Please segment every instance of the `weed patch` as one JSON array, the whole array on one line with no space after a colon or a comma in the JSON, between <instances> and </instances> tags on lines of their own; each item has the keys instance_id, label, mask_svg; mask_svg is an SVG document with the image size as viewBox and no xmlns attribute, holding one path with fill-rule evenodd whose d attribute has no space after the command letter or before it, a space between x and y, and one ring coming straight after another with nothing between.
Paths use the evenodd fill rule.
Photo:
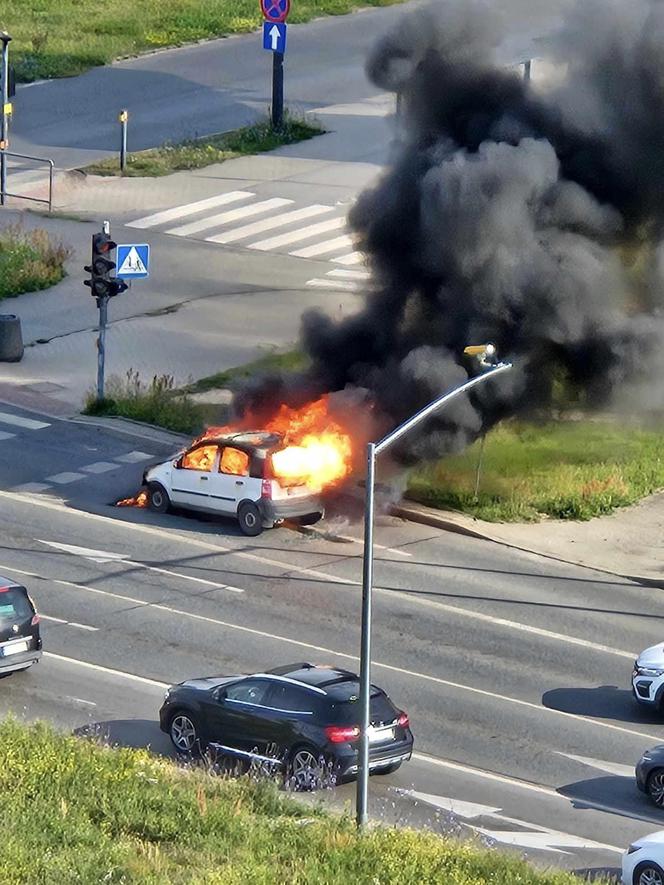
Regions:
<instances>
[{"instance_id":1,"label":"weed patch","mask_svg":"<svg viewBox=\"0 0 664 885\"><path fill-rule=\"evenodd\" d=\"M277 147L309 139L324 132L321 126L286 113L282 130L274 131L268 118L253 125L219 135L190 140L177 144L167 144L161 147L127 155L127 161L124 173L120 171L119 158L113 157L88 166L83 171L90 175L140 177L159 177L178 171L197 169L240 156L251 155L272 150Z\"/></svg>"},{"instance_id":2,"label":"weed patch","mask_svg":"<svg viewBox=\"0 0 664 885\"><path fill-rule=\"evenodd\" d=\"M70 256L70 250L61 243L53 240L44 229L26 231L19 223L5 227L0 232L0 299L18 296L23 293L46 289L61 281L65 275L64 263Z\"/></svg>"},{"instance_id":3,"label":"weed patch","mask_svg":"<svg viewBox=\"0 0 664 885\"><path fill-rule=\"evenodd\" d=\"M418 468L410 478L407 497L436 508L459 510L488 521L536 521L545 516L561 519L585 520L610 513L664 487L664 436L660 429L646 429L624 424L585 420L532 425L509 421L487 435L477 496L475 490L480 446L479 442L460 455Z\"/></svg>"}]
</instances>

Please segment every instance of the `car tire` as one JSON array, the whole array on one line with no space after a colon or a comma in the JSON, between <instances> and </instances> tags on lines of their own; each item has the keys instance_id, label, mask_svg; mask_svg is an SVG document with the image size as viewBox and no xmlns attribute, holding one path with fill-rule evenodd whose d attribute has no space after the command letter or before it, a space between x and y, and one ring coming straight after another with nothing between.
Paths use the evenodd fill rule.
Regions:
<instances>
[{"instance_id":1,"label":"car tire","mask_svg":"<svg viewBox=\"0 0 664 885\"><path fill-rule=\"evenodd\" d=\"M243 534L252 537L259 535L263 529L261 513L255 503L249 502L244 502L239 506L237 516L240 528Z\"/></svg>"},{"instance_id":2,"label":"car tire","mask_svg":"<svg viewBox=\"0 0 664 885\"><path fill-rule=\"evenodd\" d=\"M200 733L196 718L189 711L183 710L177 710L172 715L169 722L169 735L172 743L178 753L187 756L192 756L197 755L201 752Z\"/></svg>"},{"instance_id":3,"label":"car tire","mask_svg":"<svg viewBox=\"0 0 664 885\"><path fill-rule=\"evenodd\" d=\"M383 775L390 774L397 771L401 766L403 762L400 761L387 766L375 769L375 774Z\"/></svg>"},{"instance_id":4,"label":"car tire","mask_svg":"<svg viewBox=\"0 0 664 885\"><path fill-rule=\"evenodd\" d=\"M635 868L632 881L634 885L664 885L664 870L657 864L651 861L646 861L641 863Z\"/></svg>"},{"instance_id":5,"label":"car tire","mask_svg":"<svg viewBox=\"0 0 664 885\"><path fill-rule=\"evenodd\" d=\"M664 808L664 768L654 769L649 775L646 786L648 795L653 803L660 808Z\"/></svg>"},{"instance_id":6,"label":"car tire","mask_svg":"<svg viewBox=\"0 0 664 885\"><path fill-rule=\"evenodd\" d=\"M162 485L158 483L150 483L147 488L148 494L148 505L151 510L158 513L167 513L171 505L170 499L168 494Z\"/></svg>"},{"instance_id":7,"label":"car tire","mask_svg":"<svg viewBox=\"0 0 664 885\"><path fill-rule=\"evenodd\" d=\"M309 792L319 789L322 785L325 766L322 761L322 754L314 747L310 745L299 745L291 750L286 768L286 781L291 790L298 792Z\"/></svg>"}]
</instances>

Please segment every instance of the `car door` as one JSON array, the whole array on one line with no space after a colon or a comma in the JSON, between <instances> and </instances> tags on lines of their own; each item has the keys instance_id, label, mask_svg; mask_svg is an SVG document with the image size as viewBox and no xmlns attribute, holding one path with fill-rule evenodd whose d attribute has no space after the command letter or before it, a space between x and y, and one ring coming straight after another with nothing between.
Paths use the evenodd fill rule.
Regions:
<instances>
[{"instance_id":1,"label":"car door","mask_svg":"<svg viewBox=\"0 0 664 885\"><path fill-rule=\"evenodd\" d=\"M264 703L270 684L268 680L249 677L219 690L214 720L210 722L210 739L227 746L250 752L255 751L259 753L263 752L270 740L270 717L266 711Z\"/></svg>"},{"instance_id":2,"label":"car door","mask_svg":"<svg viewBox=\"0 0 664 885\"><path fill-rule=\"evenodd\" d=\"M210 505L220 512L232 515L236 515L238 502L248 497L249 466L250 460L249 455L243 450L228 445L220 448L220 455L217 468L211 475L209 485Z\"/></svg>"},{"instance_id":3,"label":"car door","mask_svg":"<svg viewBox=\"0 0 664 885\"><path fill-rule=\"evenodd\" d=\"M314 692L286 682L275 682L271 687L265 701L271 722L270 732L273 736L274 742L283 753L291 748L306 735L308 725L316 720L316 698Z\"/></svg>"},{"instance_id":4,"label":"car door","mask_svg":"<svg viewBox=\"0 0 664 885\"><path fill-rule=\"evenodd\" d=\"M195 509L210 509L210 500L209 496L210 478L217 466L219 446L215 445L200 444L187 451L176 463L171 473L171 499L174 504Z\"/></svg>"}]
</instances>

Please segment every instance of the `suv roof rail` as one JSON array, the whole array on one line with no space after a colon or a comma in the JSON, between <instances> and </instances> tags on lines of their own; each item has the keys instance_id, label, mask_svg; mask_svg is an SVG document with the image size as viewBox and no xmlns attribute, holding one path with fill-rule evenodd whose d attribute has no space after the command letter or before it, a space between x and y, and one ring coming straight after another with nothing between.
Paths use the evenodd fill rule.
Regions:
<instances>
[{"instance_id":1,"label":"suv roof rail","mask_svg":"<svg viewBox=\"0 0 664 885\"><path fill-rule=\"evenodd\" d=\"M275 675L285 675L289 673L304 669L312 669L316 666L307 662L300 662L298 663L284 665L265 671L266 674Z\"/></svg>"}]
</instances>

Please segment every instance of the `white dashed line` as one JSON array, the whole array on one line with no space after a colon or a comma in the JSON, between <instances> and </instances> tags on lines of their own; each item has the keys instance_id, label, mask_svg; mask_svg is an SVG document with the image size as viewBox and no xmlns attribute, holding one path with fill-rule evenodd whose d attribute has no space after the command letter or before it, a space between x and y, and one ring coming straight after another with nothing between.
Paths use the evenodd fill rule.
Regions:
<instances>
[{"instance_id":1,"label":"white dashed line","mask_svg":"<svg viewBox=\"0 0 664 885\"><path fill-rule=\"evenodd\" d=\"M13 438L15 438L15 434L3 431L0 431L0 440L5 440Z\"/></svg>"},{"instance_id":2,"label":"white dashed line","mask_svg":"<svg viewBox=\"0 0 664 885\"><path fill-rule=\"evenodd\" d=\"M140 451L133 451L124 455L118 456L113 460L124 463L137 463L141 461L155 458L157 456Z\"/></svg>"},{"instance_id":3,"label":"white dashed line","mask_svg":"<svg viewBox=\"0 0 664 885\"><path fill-rule=\"evenodd\" d=\"M84 474L73 472L63 472L58 474L46 477L47 481L50 482L60 484L66 484L85 478Z\"/></svg>"},{"instance_id":4,"label":"white dashed line","mask_svg":"<svg viewBox=\"0 0 664 885\"><path fill-rule=\"evenodd\" d=\"M95 474L99 474L118 469L118 465L115 463L106 462L100 461L102 462L96 462L79 468L87 473Z\"/></svg>"},{"instance_id":5,"label":"white dashed line","mask_svg":"<svg viewBox=\"0 0 664 885\"><path fill-rule=\"evenodd\" d=\"M48 423L39 421L10 413L0 412L0 422L32 430L37 430L46 428L52 425Z\"/></svg>"},{"instance_id":6,"label":"white dashed line","mask_svg":"<svg viewBox=\"0 0 664 885\"><path fill-rule=\"evenodd\" d=\"M38 494L51 488L51 487L48 483L31 482L14 487L13 491L17 492Z\"/></svg>"}]
</instances>

